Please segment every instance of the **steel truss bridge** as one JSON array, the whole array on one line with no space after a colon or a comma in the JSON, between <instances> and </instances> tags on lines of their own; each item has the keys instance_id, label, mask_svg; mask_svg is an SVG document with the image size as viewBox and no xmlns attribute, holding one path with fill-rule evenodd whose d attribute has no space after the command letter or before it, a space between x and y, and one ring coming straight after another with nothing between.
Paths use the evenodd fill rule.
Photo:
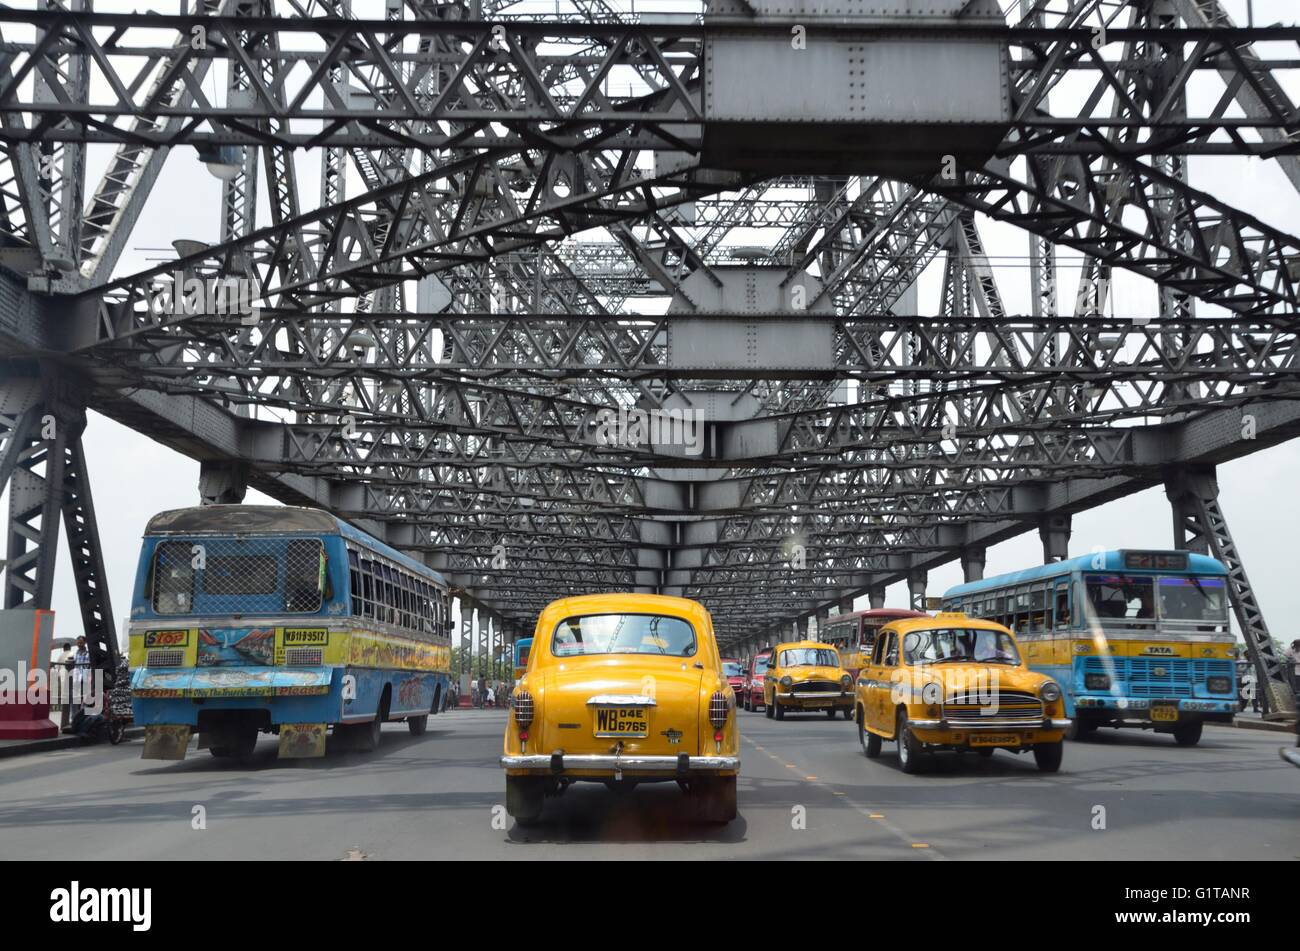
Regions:
<instances>
[{"instance_id":1,"label":"steel truss bridge","mask_svg":"<svg viewBox=\"0 0 1300 951\"><path fill-rule=\"evenodd\" d=\"M191 0L182 15L97 11L89 0L42 0L34 10L0 9L0 477L10 494L3 607L50 605L59 524L66 525L86 630L117 651L82 439L88 407L201 461L201 500L238 502L252 486L286 503L325 506L445 571L499 639L516 636L546 601L566 592L631 589L697 597L713 611L723 642L739 650L905 583L919 603L929 569L959 558L967 578L980 577L987 546L1038 530L1047 561L1065 557L1072 514L1156 485L1168 491L1176 545L1215 554L1230 566L1234 609L1275 716L1294 707L1217 493L1215 466L1300 435L1300 240L1189 184L1190 156L1255 156L1300 185L1300 113L1284 87L1300 66L1300 28L1237 25L1215 0L981 0L718 1L656 14L597 0L552 3L308 0ZM175 256L139 271L125 264L136 229L165 161L191 149L222 179L216 242L175 238ZM610 421L642 413L691 420L699 441L607 437ZM252 288L253 313L171 297L175 281ZM1028 267L999 268L980 234L992 221L1024 232ZM1142 319L1113 317L1113 282L1126 271L1152 292ZM921 313L916 285L925 271L942 282L938 312ZM1027 283L1028 313L1008 312L1002 287L1009 277Z\"/></svg>"}]
</instances>

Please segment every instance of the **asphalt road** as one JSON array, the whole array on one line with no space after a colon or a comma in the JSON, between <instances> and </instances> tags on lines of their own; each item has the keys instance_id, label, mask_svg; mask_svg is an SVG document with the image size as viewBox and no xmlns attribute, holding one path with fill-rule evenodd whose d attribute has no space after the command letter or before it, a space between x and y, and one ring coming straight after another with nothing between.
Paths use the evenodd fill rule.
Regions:
<instances>
[{"instance_id":1,"label":"asphalt road","mask_svg":"<svg viewBox=\"0 0 1300 951\"><path fill-rule=\"evenodd\" d=\"M909 777L899 772L892 743L876 762L861 755L853 723L818 716L770 722L760 714L740 713L743 738L738 820L722 828L698 825L685 818L681 793L674 784L644 786L622 795L585 783L550 801L540 826L521 830L503 815L504 783L497 763L505 712L458 711L432 718L427 735L411 738L403 724L389 725L377 754L331 753L323 760L277 762L273 737L264 737L254 764L240 768L195 751L178 764L140 761L141 742L67 750L0 760L0 859L361 859L736 858L941 860L971 858L1216 859L1300 859L1300 772L1277 757L1286 734L1208 727L1198 748L1178 748L1168 736L1108 731L1087 742L1069 744L1060 774L1039 775L1030 756L938 756L925 773Z\"/></svg>"}]
</instances>

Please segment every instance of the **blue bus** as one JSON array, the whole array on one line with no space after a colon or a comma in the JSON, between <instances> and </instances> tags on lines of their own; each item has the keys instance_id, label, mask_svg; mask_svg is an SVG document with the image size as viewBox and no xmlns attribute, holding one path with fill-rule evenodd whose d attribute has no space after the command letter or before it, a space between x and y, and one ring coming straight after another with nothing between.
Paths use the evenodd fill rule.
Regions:
<instances>
[{"instance_id":1,"label":"blue bus","mask_svg":"<svg viewBox=\"0 0 1300 951\"><path fill-rule=\"evenodd\" d=\"M518 681L526 672L529 660L529 655L533 637L517 639L512 646L512 665L513 679Z\"/></svg>"},{"instance_id":2,"label":"blue bus","mask_svg":"<svg viewBox=\"0 0 1300 951\"><path fill-rule=\"evenodd\" d=\"M1231 722L1237 705L1234 638L1229 626L1226 566L1213 558L1185 551L1111 550L955 586L943 595L943 609L999 622L1014 630L1031 668L1053 676L1063 688L1073 738L1085 736L1101 726L1145 728L1172 734L1179 745L1197 744L1205 721Z\"/></svg>"},{"instance_id":3,"label":"blue bus","mask_svg":"<svg viewBox=\"0 0 1300 951\"><path fill-rule=\"evenodd\" d=\"M440 574L326 512L308 508L244 505L216 505L163 512L149 521L143 541L132 599L129 637L134 717L146 730L144 759L183 759L193 733L215 757L247 760L263 732L278 735L280 758L322 757L331 731L334 745L373 751L384 721L405 720L411 733L424 734L429 715L437 713L449 685L451 612L448 585Z\"/></svg>"}]
</instances>

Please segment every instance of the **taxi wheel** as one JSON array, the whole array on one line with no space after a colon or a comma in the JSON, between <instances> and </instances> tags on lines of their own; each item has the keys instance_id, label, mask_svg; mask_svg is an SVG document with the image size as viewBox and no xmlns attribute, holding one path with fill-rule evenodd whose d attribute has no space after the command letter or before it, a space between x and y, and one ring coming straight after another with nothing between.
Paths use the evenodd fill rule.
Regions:
<instances>
[{"instance_id":1,"label":"taxi wheel","mask_svg":"<svg viewBox=\"0 0 1300 951\"><path fill-rule=\"evenodd\" d=\"M426 733L428 725L428 714L407 718L408 731L413 735L418 736Z\"/></svg>"},{"instance_id":2,"label":"taxi wheel","mask_svg":"<svg viewBox=\"0 0 1300 951\"><path fill-rule=\"evenodd\" d=\"M899 709L896 724L896 736L900 768L904 773L913 774L919 772L922 752L921 745L914 737L910 729L906 712Z\"/></svg>"},{"instance_id":3,"label":"taxi wheel","mask_svg":"<svg viewBox=\"0 0 1300 951\"><path fill-rule=\"evenodd\" d=\"M878 758L882 749L882 738L878 735L865 730L861 717L858 718L858 729L860 745L862 746L865 756L872 759Z\"/></svg>"},{"instance_id":4,"label":"taxi wheel","mask_svg":"<svg viewBox=\"0 0 1300 951\"><path fill-rule=\"evenodd\" d=\"M753 702L750 694L746 693L743 698L743 709L747 712L754 712Z\"/></svg>"},{"instance_id":5,"label":"taxi wheel","mask_svg":"<svg viewBox=\"0 0 1300 951\"><path fill-rule=\"evenodd\" d=\"M1174 727L1173 733L1176 743L1181 746L1195 746L1202 737L1203 722L1198 720L1193 722L1179 724Z\"/></svg>"},{"instance_id":6,"label":"taxi wheel","mask_svg":"<svg viewBox=\"0 0 1300 951\"><path fill-rule=\"evenodd\" d=\"M995 751L995 747L976 747L975 749L978 755L984 758L988 758L992 757Z\"/></svg>"},{"instance_id":7,"label":"taxi wheel","mask_svg":"<svg viewBox=\"0 0 1300 951\"><path fill-rule=\"evenodd\" d=\"M1033 753L1038 769L1043 772L1057 772L1061 766L1063 755L1064 743L1060 741L1053 743L1039 743L1034 746Z\"/></svg>"},{"instance_id":8,"label":"taxi wheel","mask_svg":"<svg viewBox=\"0 0 1300 951\"><path fill-rule=\"evenodd\" d=\"M852 709L847 707L843 709L843 716L845 720L851 721L853 718L853 713Z\"/></svg>"},{"instance_id":9,"label":"taxi wheel","mask_svg":"<svg viewBox=\"0 0 1300 951\"><path fill-rule=\"evenodd\" d=\"M832 707L827 710L828 719L834 720L836 714L836 709Z\"/></svg>"},{"instance_id":10,"label":"taxi wheel","mask_svg":"<svg viewBox=\"0 0 1300 951\"><path fill-rule=\"evenodd\" d=\"M771 706L775 719L779 720L783 720L785 715L785 709L781 705L779 701L774 696Z\"/></svg>"},{"instance_id":11,"label":"taxi wheel","mask_svg":"<svg viewBox=\"0 0 1300 951\"><path fill-rule=\"evenodd\" d=\"M545 778L530 776L506 776L506 811L522 826L532 825L539 819L543 810L545 795Z\"/></svg>"}]
</instances>

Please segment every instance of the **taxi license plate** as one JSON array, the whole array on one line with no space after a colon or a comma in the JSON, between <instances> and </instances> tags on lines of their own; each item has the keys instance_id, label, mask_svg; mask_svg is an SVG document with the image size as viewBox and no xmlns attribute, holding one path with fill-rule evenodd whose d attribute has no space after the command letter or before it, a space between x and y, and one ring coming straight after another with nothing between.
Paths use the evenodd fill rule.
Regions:
<instances>
[{"instance_id":1,"label":"taxi license plate","mask_svg":"<svg viewBox=\"0 0 1300 951\"><path fill-rule=\"evenodd\" d=\"M816 708L821 708L830 706L830 701L820 700L815 701L805 701L805 706Z\"/></svg>"},{"instance_id":2,"label":"taxi license plate","mask_svg":"<svg viewBox=\"0 0 1300 951\"><path fill-rule=\"evenodd\" d=\"M1015 734L972 734L969 740L970 746L1020 746L1020 737Z\"/></svg>"},{"instance_id":3,"label":"taxi license plate","mask_svg":"<svg viewBox=\"0 0 1300 951\"><path fill-rule=\"evenodd\" d=\"M1178 707L1174 704L1153 704L1151 708L1151 716L1153 721L1160 722L1174 722L1178 720Z\"/></svg>"},{"instance_id":4,"label":"taxi license plate","mask_svg":"<svg viewBox=\"0 0 1300 951\"><path fill-rule=\"evenodd\" d=\"M594 713L594 737L622 737L643 738L648 736L648 711L643 708L595 708Z\"/></svg>"}]
</instances>

